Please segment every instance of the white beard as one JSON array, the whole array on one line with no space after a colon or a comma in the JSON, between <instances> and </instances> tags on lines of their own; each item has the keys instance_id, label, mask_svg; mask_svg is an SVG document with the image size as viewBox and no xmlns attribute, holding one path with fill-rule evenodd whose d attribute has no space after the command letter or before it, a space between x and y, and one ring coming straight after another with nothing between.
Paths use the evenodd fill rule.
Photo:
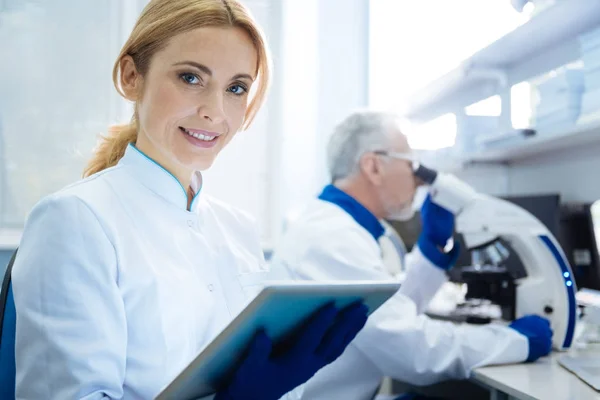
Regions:
<instances>
[{"instance_id":1,"label":"white beard","mask_svg":"<svg viewBox=\"0 0 600 400\"><path fill-rule=\"evenodd\" d=\"M397 221L407 221L411 219L412 219L415 214L415 210L412 203L408 206L407 206L400 210L389 214L387 217L388 220Z\"/></svg>"},{"instance_id":2,"label":"white beard","mask_svg":"<svg viewBox=\"0 0 600 400\"><path fill-rule=\"evenodd\" d=\"M394 221L407 221L413 218L416 212L421 209L423 203L429 192L429 188L425 186L421 186L417 188L411 204L404 206L401 210L397 210L389 213L387 219Z\"/></svg>"}]
</instances>

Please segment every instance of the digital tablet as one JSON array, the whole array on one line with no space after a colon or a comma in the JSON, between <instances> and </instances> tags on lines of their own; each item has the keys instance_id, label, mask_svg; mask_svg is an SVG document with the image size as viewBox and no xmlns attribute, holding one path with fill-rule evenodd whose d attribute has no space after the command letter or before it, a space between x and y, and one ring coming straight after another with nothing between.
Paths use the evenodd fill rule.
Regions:
<instances>
[{"instance_id":1,"label":"digital tablet","mask_svg":"<svg viewBox=\"0 0 600 400\"><path fill-rule=\"evenodd\" d=\"M354 302L361 300L369 307L369 315L399 290L400 283L380 282L335 281L326 283L303 282L269 283L262 290L247 306L158 396L156 400L195 400L216 393L228 380L235 371L256 333L262 328L272 340L275 347L306 322L309 317L319 309L329 303L334 302L337 308L342 308Z\"/></svg>"}]
</instances>

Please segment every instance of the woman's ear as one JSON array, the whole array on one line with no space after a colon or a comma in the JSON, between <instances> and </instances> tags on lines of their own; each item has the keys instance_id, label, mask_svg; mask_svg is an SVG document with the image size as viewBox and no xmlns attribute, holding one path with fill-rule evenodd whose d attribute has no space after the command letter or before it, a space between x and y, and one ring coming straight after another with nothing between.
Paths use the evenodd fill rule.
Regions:
<instances>
[{"instance_id":1,"label":"woman's ear","mask_svg":"<svg viewBox=\"0 0 600 400\"><path fill-rule=\"evenodd\" d=\"M378 186L382 184L383 180L383 167L381 159L374 153L364 153L359 160L359 164L361 172L373 185Z\"/></svg>"},{"instance_id":2,"label":"woman's ear","mask_svg":"<svg viewBox=\"0 0 600 400\"><path fill-rule=\"evenodd\" d=\"M133 58L127 54L120 61L120 84L123 92L127 100L133 101L137 101L138 99L142 83L142 78L135 65Z\"/></svg>"}]
</instances>

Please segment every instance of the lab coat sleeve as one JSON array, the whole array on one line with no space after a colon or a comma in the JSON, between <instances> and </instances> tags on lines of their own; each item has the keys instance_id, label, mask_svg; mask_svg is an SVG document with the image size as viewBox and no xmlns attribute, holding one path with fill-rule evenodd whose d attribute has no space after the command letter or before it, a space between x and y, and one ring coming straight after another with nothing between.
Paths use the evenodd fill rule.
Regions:
<instances>
[{"instance_id":1,"label":"lab coat sleeve","mask_svg":"<svg viewBox=\"0 0 600 400\"><path fill-rule=\"evenodd\" d=\"M116 253L103 228L91 210L77 197L65 195L56 195L44 200L34 208L27 222L13 270L12 281L17 316L16 331L16 398L21 399L122 399L126 364L126 322L124 306L117 284L118 278Z\"/></svg>"},{"instance_id":2,"label":"lab coat sleeve","mask_svg":"<svg viewBox=\"0 0 600 400\"><path fill-rule=\"evenodd\" d=\"M526 338L512 329L502 326L459 326L446 322L432 320L423 315L418 315L417 308L412 300L400 291L370 316L365 328L359 333L352 344L379 368L383 376L389 376L416 385L426 385L449 379L462 379L468 377L472 369L485 365L521 362L527 358L528 344ZM385 273L372 267L375 262L371 253L357 241L358 237L347 234L326 240L326 245L315 244L297 265L286 265L296 272L296 279L325 280L383 280L390 278Z\"/></svg>"},{"instance_id":3,"label":"lab coat sleeve","mask_svg":"<svg viewBox=\"0 0 600 400\"><path fill-rule=\"evenodd\" d=\"M383 375L416 385L427 385L450 379L464 379L469 377L472 370L480 366L513 363L525 361L528 353L528 343L526 338L511 328L499 325L474 326L465 324L457 325L447 322L433 320L423 315L418 315L414 303L400 293L397 294L371 315L366 327L358 335L353 344L380 369Z\"/></svg>"},{"instance_id":4,"label":"lab coat sleeve","mask_svg":"<svg viewBox=\"0 0 600 400\"><path fill-rule=\"evenodd\" d=\"M421 314L428 308L429 304L439 289L448 279L445 271L436 266L423 255L416 245L413 250L406 257L406 275L399 292L408 297L415 303L417 313Z\"/></svg>"}]
</instances>

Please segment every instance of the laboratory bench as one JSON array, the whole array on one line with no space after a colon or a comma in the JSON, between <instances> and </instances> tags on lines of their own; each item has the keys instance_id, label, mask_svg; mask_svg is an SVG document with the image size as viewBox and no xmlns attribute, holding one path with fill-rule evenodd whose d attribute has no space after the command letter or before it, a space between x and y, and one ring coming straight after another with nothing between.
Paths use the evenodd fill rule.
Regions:
<instances>
[{"instance_id":1,"label":"laboratory bench","mask_svg":"<svg viewBox=\"0 0 600 400\"><path fill-rule=\"evenodd\" d=\"M600 394L575 375L559 365L558 358L564 353L554 352L549 356L541 359L534 363L483 367L474 370L470 380L490 390L490 400L503 400L508 399L533 400L600 400ZM568 354L576 354L584 351L588 354L594 351L600 358L600 348L581 350L571 349Z\"/></svg>"},{"instance_id":2,"label":"laboratory bench","mask_svg":"<svg viewBox=\"0 0 600 400\"><path fill-rule=\"evenodd\" d=\"M564 352L553 352L550 356L544 357L533 363L481 367L474 370L470 379L463 381L449 381L425 387L415 387L399 382L393 382L392 387L393 393L413 392L442 399L485 400L600 400L600 393L563 367L558 364L558 359ZM569 354L577 354L582 351L586 354L597 353L600 359L600 346L591 349L581 350L573 349L569 350Z\"/></svg>"}]
</instances>

